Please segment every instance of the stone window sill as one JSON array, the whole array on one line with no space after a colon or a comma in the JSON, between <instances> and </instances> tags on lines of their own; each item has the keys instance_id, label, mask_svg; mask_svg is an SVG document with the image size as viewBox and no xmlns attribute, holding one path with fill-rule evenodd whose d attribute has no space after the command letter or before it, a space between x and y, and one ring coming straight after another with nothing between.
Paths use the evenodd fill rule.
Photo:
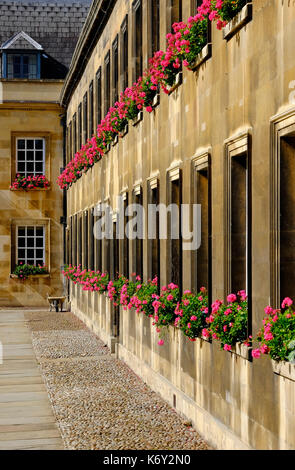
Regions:
<instances>
[{"instance_id":1,"label":"stone window sill","mask_svg":"<svg viewBox=\"0 0 295 470\"><path fill-rule=\"evenodd\" d=\"M152 108L155 109L160 103L160 94L157 92L153 99L152 104Z\"/></svg>"},{"instance_id":2,"label":"stone window sill","mask_svg":"<svg viewBox=\"0 0 295 470\"><path fill-rule=\"evenodd\" d=\"M275 374L288 379L295 382L295 364L293 364L288 362L280 361L276 361L272 360L273 371Z\"/></svg>"},{"instance_id":3,"label":"stone window sill","mask_svg":"<svg viewBox=\"0 0 295 470\"><path fill-rule=\"evenodd\" d=\"M133 119L133 126L135 126L139 124L139 121L140 123L143 119L143 113L141 110L137 115L137 117Z\"/></svg>"},{"instance_id":4,"label":"stone window sill","mask_svg":"<svg viewBox=\"0 0 295 470\"><path fill-rule=\"evenodd\" d=\"M50 273L46 273L48 274L43 274L29 275L29 276L25 278L25 280L29 278L29 279L32 278L49 278L51 277ZM23 279L20 279L17 275L13 274L10 274L10 278L13 279L19 279L17 280L23 281Z\"/></svg>"},{"instance_id":5,"label":"stone window sill","mask_svg":"<svg viewBox=\"0 0 295 470\"><path fill-rule=\"evenodd\" d=\"M25 188L27 189L23 188L10 188L10 191L20 191L24 192L37 191L48 191L52 188L49 187L47 188Z\"/></svg>"},{"instance_id":6,"label":"stone window sill","mask_svg":"<svg viewBox=\"0 0 295 470\"><path fill-rule=\"evenodd\" d=\"M112 143L112 145L113 147L118 144L119 139L118 135L116 135Z\"/></svg>"},{"instance_id":7,"label":"stone window sill","mask_svg":"<svg viewBox=\"0 0 295 470\"><path fill-rule=\"evenodd\" d=\"M202 64L212 56L212 44L210 43L208 43L201 51L197 56L195 62L190 68L193 72L194 71Z\"/></svg>"},{"instance_id":8,"label":"stone window sill","mask_svg":"<svg viewBox=\"0 0 295 470\"><path fill-rule=\"evenodd\" d=\"M223 38L227 40L228 40L232 37L246 24L252 19L252 3L247 3L242 9L225 27L223 30Z\"/></svg>"},{"instance_id":9,"label":"stone window sill","mask_svg":"<svg viewBox=\"0 0 295 470\"><path fill-rule=\"evenodd\" d=\"M175 79L175 83L170 87L171 86L167 86L168 93L169 95L173 93L182 83L182 71L178 72Z\"/></svg>"},{"instance_id":10,"label":"stone window sill","mask_svg":"<svg viewBox=\"0 0 295 470\"><path fill-rule=\"evenodd\" d=\"M232 353L247 360L250 360L250 353L251 349L247 346L242 343L237 343L232 349L231 353Z\"/></svg>"}]
</instances>

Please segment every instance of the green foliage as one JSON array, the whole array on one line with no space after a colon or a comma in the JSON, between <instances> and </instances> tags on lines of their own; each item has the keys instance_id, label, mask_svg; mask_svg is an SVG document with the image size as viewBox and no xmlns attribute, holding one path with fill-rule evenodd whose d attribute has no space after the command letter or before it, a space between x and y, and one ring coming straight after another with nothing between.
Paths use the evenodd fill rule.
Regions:
<instances>
[{"instance_id":1,"label":"green foliage","mask_svg":"<svg viewBox=\"0 0 295 470\"><path fill-rule=\"evenodd\" d=\"M18 276L19 279L24 280L28 278L31 275L48 274L48 272L45 266L37 265L39 266L24 264L19 264L15 269L13 273L13 274Z\"/></svg>"}]
</instances>

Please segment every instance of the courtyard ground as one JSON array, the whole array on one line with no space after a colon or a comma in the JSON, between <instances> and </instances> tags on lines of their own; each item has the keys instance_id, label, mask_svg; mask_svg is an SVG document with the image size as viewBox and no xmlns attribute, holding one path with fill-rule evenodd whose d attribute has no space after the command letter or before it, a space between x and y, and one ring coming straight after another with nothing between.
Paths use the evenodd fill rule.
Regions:
<instances>
[{"instance_id":1,"label":"courtyard ground","mask_svg":"<svg viewBox=\"0 0 295 470\"><path fill-rule=\"evenodd\" d=\"M0 339L4 346L3 363L0 367L0 449L44 449L63 448L67 449L120 450L132 449L145 450L205 450L209 447L190 425L188 421L177 414L160 396L155 393L123 362L111 355L109 349L71 313L59 313L42 311L0 310Z\"/></svg>"}]
</instances>

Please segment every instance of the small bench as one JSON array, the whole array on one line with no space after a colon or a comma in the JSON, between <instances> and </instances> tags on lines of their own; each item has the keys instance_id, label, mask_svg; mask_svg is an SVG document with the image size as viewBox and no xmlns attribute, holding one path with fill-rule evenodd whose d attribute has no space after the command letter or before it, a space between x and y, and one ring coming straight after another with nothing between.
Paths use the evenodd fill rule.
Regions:
<instances>
[{"instance_id":1,"label":"small bench","mask_svg":"<svg viewBox=\"0 0 295 470\"><path fill-rule=\"evenodd\" d=\"M48 296L47 298L50 305L50 311L52 311L52 308L55 308L55 311L58 312L60 308L61 313L62 311L63 303L65 302L66 298L65 296L61 297L56 297Z\"/></svg>"}]
</instances>

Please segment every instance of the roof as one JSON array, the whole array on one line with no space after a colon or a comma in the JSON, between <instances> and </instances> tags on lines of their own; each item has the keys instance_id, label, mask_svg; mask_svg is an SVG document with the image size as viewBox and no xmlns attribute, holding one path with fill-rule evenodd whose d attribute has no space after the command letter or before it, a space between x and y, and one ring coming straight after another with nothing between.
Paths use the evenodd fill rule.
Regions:
<instances>
[{"instance_id":1,"label":"roof","mask_svg":"<svg viewBox=\"0 0 295 470\"><path fill-rule=\"evenodd\" d=\"M0 44L11 43L15 43L17 34L22 34L19 38L21 44L25 37L24 34L41 47L54 59L69 68L75 47L84 23L87 16L91 0L17 0L0 0ZM28 48L28 41L24 43Z\"/></svg>"},{"instance_id":2,"label":"roof","mask_svg":"<svg viewBox=\"0 0 295 470\"><path fill-rule=\"evenodd\" d=\"M70 68L65 81L61 94L61 101L62 105L67 105L82 75L86 65L97 43L118 0L93 0L92 4L77 43L73 56Z\"/></svg>"},{"instance_id":3,"label":"roof","mask_svg":"<svg viewBox=\"0 0 295 470\"><path fill-rule=\"evenodd\" d=\"M13 36L3 44L1 45L0 49L5 50L18 49L24 49L43 50L43 47L38 43L32 39L29 35L22 31Z\"/></svg>"}]
</instances>

